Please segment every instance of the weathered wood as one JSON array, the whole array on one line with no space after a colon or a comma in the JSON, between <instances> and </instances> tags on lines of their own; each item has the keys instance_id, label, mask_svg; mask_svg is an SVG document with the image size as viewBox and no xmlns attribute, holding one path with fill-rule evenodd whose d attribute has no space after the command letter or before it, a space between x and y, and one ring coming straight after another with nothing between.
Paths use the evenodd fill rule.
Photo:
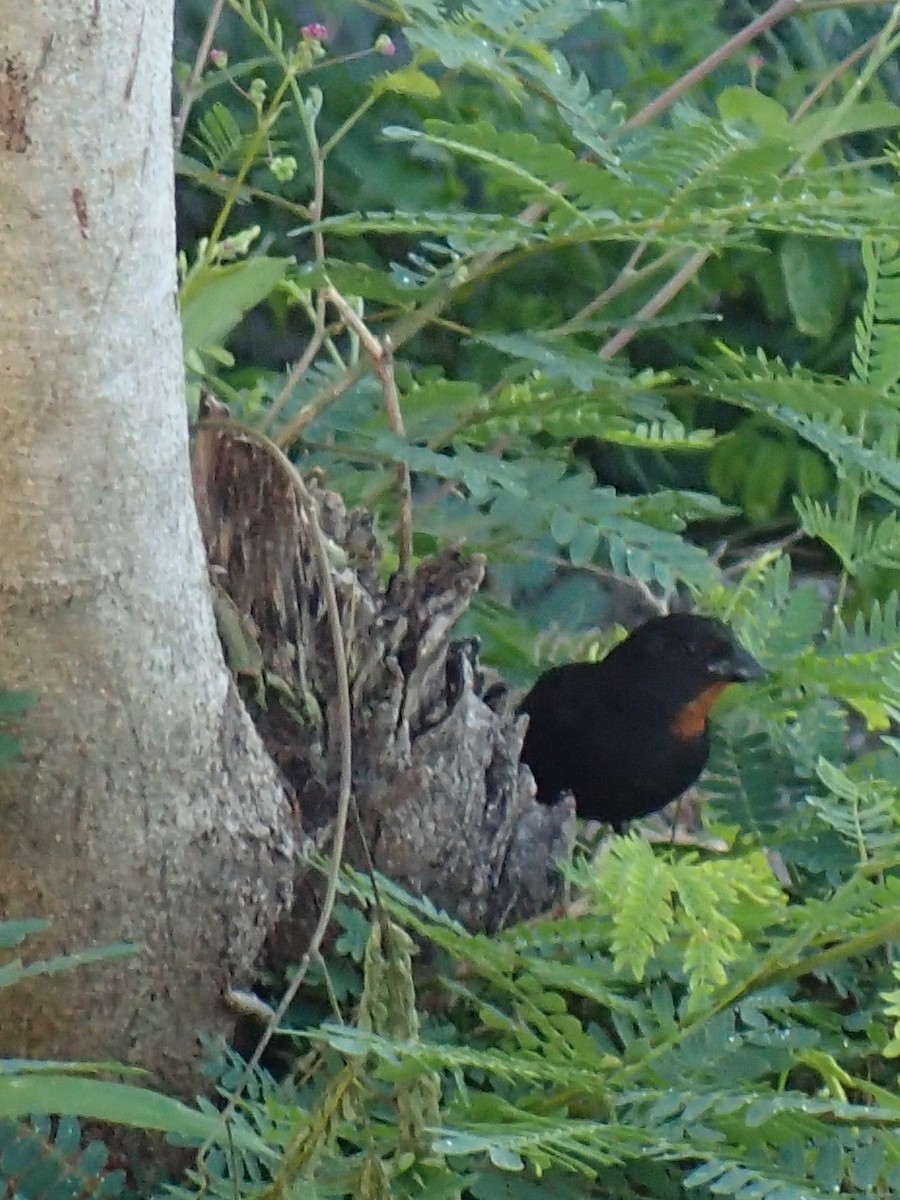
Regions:
<instances>
[{"instance_id":1,"label":"weathered wood","mask_svg":"<svg viewBox=\"0 0 900 1200\"><path fill-rule=\"evenodd\" d=\"M474 929L491 930L550 908L562 887L556 864L569 854L573 823L569 802L550 808L535 803L530 775L518 765L524 724L506 704L489 704L472 642L453 640L453 630L483 580L484 560L452 547L419 564L412 575L382 583L380 553L367 513L347 512L340 498L314 478L307 479L329 544L333 579L346 639L351 687L354 797L376 867L406 888L424 895ZM298 504L293 483L277 457L251 433L215 421L199 426L194 448L194 479L200 518L214 580L225 589L258 643L264 669L245 691L266 698L249 704L263 740L288 781L305 834L318 843L333 817L338 765L336 688L331 637L306 514ZM311 885L299 861L294 914L277 931L278 960L284 961L303 952ZM366 864L353 822L347 836L349 858L361 867Z\"/></svg>"}]
</instances>

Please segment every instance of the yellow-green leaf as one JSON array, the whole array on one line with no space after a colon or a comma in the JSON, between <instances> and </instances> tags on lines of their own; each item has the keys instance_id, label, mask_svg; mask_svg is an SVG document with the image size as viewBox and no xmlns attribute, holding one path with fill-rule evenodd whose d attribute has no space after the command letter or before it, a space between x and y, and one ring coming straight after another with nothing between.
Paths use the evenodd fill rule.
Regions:
<instances>
[{"instance_id":1,"label":"yellow-green leaf","mask_svg":"<svg viewBox=\"0 0 900 1200\"><path fill-rule=\"evenodd\" d=\"M777 101L749 87L732 87L722 92L718 98L717 105L721 119L726 123L747 122L752 124L763 134L769 137L780 138L787 136L789 129L787 112Z\"/></svg>"},{"instance_id":2,"label":"yellow-green leaf","mask_svg":"<svg viewBox=\"0 0 900 1200\"><path fill-rule=\"evenodd\" d=\"M390 92L431 100L439 98L441 93L438 84L429 76L419 69L412 66L407 66L397 71L381 75L374 83L373 90L375 97Z\"/></svg>"}]
</instances>

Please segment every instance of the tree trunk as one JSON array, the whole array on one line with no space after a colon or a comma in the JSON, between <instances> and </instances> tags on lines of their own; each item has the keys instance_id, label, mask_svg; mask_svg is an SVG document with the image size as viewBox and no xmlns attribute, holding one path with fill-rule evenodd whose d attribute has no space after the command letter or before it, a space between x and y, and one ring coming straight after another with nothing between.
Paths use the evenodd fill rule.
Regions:
<instances>
[{"instance_id":1,"label":"tree trunk","mask_svg":"<svg viewBox=\"0 0 900 1200\"><path fill-rule=\"evenodd\" d=\"M24 762L0 775L0 915L48 917L53 925L39 952L127 941L144 946L138 958L79 970L4 992L0 1054L139 1060L178 1090L192 1090L197 1029L223 1028L228 1019L215 1003L227 981L245 982L266 930L289 894L293 851L291 815L280 782L224 668L211 611L207 574L190 488L176 287L170 114L171 3L124 0L47 6L0 0L0 337L0 531L0 687L36 692L38 705L26 724Z\"/></svg>"}]
</instances>

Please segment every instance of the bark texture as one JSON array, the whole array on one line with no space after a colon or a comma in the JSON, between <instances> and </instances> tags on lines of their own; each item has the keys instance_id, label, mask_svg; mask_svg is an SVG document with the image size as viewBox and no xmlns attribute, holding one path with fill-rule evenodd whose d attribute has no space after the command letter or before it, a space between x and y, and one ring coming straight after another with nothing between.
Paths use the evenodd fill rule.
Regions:
<instances>
[{"instance_id":1,"label":"bark texture","mask_svg":"<svg viewBox=\"0 0 900 1200\"><path fill-rule=\"evenodd\" d=\"M569 853L573 822L569 801L550 808L535 803L530 774L518 765L524 727L500 692L486 693L475 646L452 638L453 630L483 578L483 561L450 549L421 564L410 578L396 576L386 588L380 581L380 556L367 514L347 511L338 497L313 479L307 481L330 546L331 571L348 649L351 697L354 796L376 867L408 889L423 894L474 929L489 930L548 909L560 893L558 862ZM309 519L282 464L263 443L225 422L201 423L193 450L195 494L212 573L226 593L230 619L240 620L245 637L232 659L246 681L258 729L292 789L306 832L316 839L333 819L338 755L335 667L319 572L311 548ZM274 943L276 959L289 961L305 949L306 906L302 904L295 918L282 924ZM351 821L349 832L351 858L361 867L365 861ZM303 864L299 864L297 895L306 895Z\"/></svg>"},{"instance_id":2,"label":"bark texture","mask_svg":"<svg viewBox=\"0 0 900 1200\"><path fill-rule=\"evenodd\" d=\"M231 1024L216 1002L228 980L246 981L270 923L289 895L294 844L291 815L279 780L224 666L213 620L206 567L191 495L176 289L170 110L171 3L124 0L59 5L0 0L0 446L0 688L33 691L39 700L25 727L23 761L0 775L0 917L48 917L51 934L26 948L37 955L131 940L144 948L137 958L62 974L2 992L0 1055L131 1060L156 1069L163 1083L184 1092L195 1091L196 1032Z\"/></svg>"}]
</instances>

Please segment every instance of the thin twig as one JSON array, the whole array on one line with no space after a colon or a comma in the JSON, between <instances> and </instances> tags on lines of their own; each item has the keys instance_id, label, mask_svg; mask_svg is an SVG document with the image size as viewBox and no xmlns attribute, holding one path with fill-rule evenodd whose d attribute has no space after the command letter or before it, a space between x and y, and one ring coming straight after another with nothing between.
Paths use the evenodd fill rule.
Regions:
<instances>
[{"instance_id":1,"label":"thin twig","mask_svg":"<svg viewBox=\"0 0 900 1200\"><path fill-rule=\"evenodd\" d=\"M176 149L180 147L195 97L195 90L198 82L208 61L211 48L224 6L225 0L215 0L206 23L187 85L184 91L182 103L174 123L174 143Z\"/></svg>"},{"instance_id":2,"label":"thin twig","mask_svg":"<svg viewBox=\"0 0 900 1200\"><path fill-rule=\"evenodd\" d=\"M315 320L310 338L301 356L291 370L283 387L264 415L259 427L264 431L268 431L277 419L296 386L314 362L325 339L326 325L326 306L321 293L317 296Z\"/></svg>"},{"instance_id":3,"label":"thin twig","mask_svg":"<svg viewBox=\"0 0 900 1200\"><path fill-rule=\"evenodd\" d=\"M280 447L287 447L299 440L306 429L311 425L338 399L348 391L366 372L367 359L361 357L356 363L346 369L342 375L323 389L298 411L289 422L273 433L273 438Z\"/></svg>"},{"instance_id":4,"label":"thin twig","mask_svg":"<svg viewBox=\"0 0 900 1200\"><path fill-rule=\"evenodd\" d=\"M359 315L332 285L323 290L323 297L338 310L347 328L355 334L371 362L382 389L386 413L391 431L399 439L406 438L394 371L393 345L389 336L379 339L374 335ZM412 537L413 521L411 476L408 463L397 463L396 473L399 501L398 540L399 569L403 574L408 571L412 558Z\"/></svg>"},{"instance_id":5,"label":"thin twig","mask_svg":"<svg viewBox=\"0 0 900 1200\"><path fill-rule=\"evenodd\" d=\"M292 77L290 82L291 94L302 121L307 140L313 167L313 198L309 206L310 221L317 223L321 221L324 210L325 180L325 159L327 151L323 151L319 143L315 114L311 114L304 101L297 78ZM313 233L314 256L320 266L324 266L325 256L324 234L320 228L314 228Z\"/></svg>"},{"instance_id":6,"label":"thin twig","mask_svg":"<svg viewBox=\"0 0 900 1200\"><path fill-rule=\"evenodd\" d=\"M736 51L779 22L793 15L801 6L800 0L777 0L772 6L725 42L698 64L683 75L637 113L623 123L616 132L627 132L645 125L665 111L697 84L725 63Z\"/></svg>"},{"instance_id":7,"label":"thin twig","mask_svg":"<svg viewBox=\"0 0 900 1200\"><path fill-rule=\"evenodd\" d=\"M642 322L652 319L691 281L712 253L711 249L704 249L695 252L666 282L636 314L636 319ZM604 344L598 352L598 357L602 360L609 360L629 343L639 331L639 325L629 325L620 330Z\"/></svg>"},{"instance_id":8,"label":"thin twig","mask_svg":"<svg viewBox=\"0 0 900 1200\"><path fill-rule=\"evenodd\" d=\"M333 829L332 858L319 918L296 972L264 1030L251 1057L241 1072L222 1113L222 1120L227 1124L233 1116L242 1091L299 990L314 958L319 954L335 903L352 791L352 715L347 654L326 540L319 521L317 505L298 470L272 441L258 431L231 420L212 420L204 424L232 430L254 441L272 455L290 479L300 508L307 522L320 583L325 600L335 669L338 707L339 777L337 808ZM215 1139L211 1135L199 1150L199 1162L204 1160Z\"/></svg>"},{"instance_id":9,"label":"thin twig","mask_svg":"<svg viewBox=\"0 0 900 1200\"><path fill-rule=\"evenodd\" d=\"M830 71L824 77L803 101L792 115L789 123L794 124L809 110L845 71L861 58L874 49L878 41L880 34L876 34L847 56Z\"/></svg>"},{"instance_id":10,"label":"thin twig","mask_svg":"<svg viewBox=\"0 0 900 1200\"><path fill-rule=\"evenodd\" d=\"M397 468L397 477L399 501L398 546L399 570L403 575L408 572L412 560L413 542L413 514L411 476L408 464L402 461ZM391 430L398 439L406 438L395 377L393 346L387 335L382 341L383 353L376 367L384 398L386 411Z\"/></svg>"},{"instance_id":11,"label":"thin twig","mask_svg":"<svg viewBox=\"0 0 900 1200\"><path fill-rule=\"evenodd\" d=\"M638 319L645 321L657 315L699 271L712 253L712 247L695 252L679 270L651 299L637 314ZM872 55L861 78L856 81L858 89L870 77L894 46L890 39L895 22L892 17L881 31L866 43L862 50ZM640 329L633 325L621 330L604 344L599 353L600 359L609 359L629 344ZM741 38L755 25L757 34L772 23L772 14L778 9L787 6L790 0L781 0L737 36ZM841 62L840 68L845 71L860 56L854 53ZM796 172L809 157L810 151L806 151L790 171ZM852 97L844 99L838 107L837 113L852 103ZM809 109L808 103L804 102L792 119ZM641 117L654 106L650 105L636 116ZM828 86L839 76L831 72ZM874 53L880 46L883 52L880 56ZM715 52L706 61L715 58L719 52ZM674 98L670 87L670 104ZM734 45L735 38L725 45ZM668 94L664 92L658 101ZM795 7L797 0L791 0Z\"/></svg>"},{"instance_id":12,"label":"thin twig","mask_svg":"<svg viewBox=\"0 0 900 1200\"><path fill-rule=\"evenodd\" d=\"M793 14L800 6L800 0L777 0L771 7L725 42L622 125L616 133L627 132L645 125L665 111L692 88L721 66L737 51L760 34ZM695 276L710 255L711 249L695 253L655 294L638 312L637 318L642 321L653 318ZM644 243L638 246L621 274L605 292L587 307L592 314L600 310L604 303L620 293L632 281L627 272L638 260ZM599 358L608 360L630 343L638 331L638 326L627 326L609 339L599 351Z\"/></svg>"},{"instance_id":13,"label":"thin twig","mask_svg":"<svg viewBox=\"0 0 900 1200\"><path fill-rule=\"evenodd\" d=\"M322 148L322 158L323 162L344 137L376 102L379 97L373 92L359 105L328 139Z\"/></svg>"},{"instance_id":14,"label":"thin twig","mask_svg":"<svg viewBox=\"0 0 900 1200\"><path fill-rule=\"evenodd\" d=\"M838 9L869 7L883 7L888 0L811 0L803 4L804 13L827 11Z\"/></svg>"},{"instance_id":15,"label":"thin twig","mask_svg":"<svg viewBox=\"0 0 900 1200\"><path fill-rule=\"evenodd\" d=\"M637 245L629 259L623 266L610 285L572 317L550 332L554 336L562 336L575 331L614 299L635 285L668 266L679 253L679 248L667 250L656 259L636 269L637 263L649 244L646 239Z\"/></svg>"},{"instance_id":16,"label":"thin twig","mask_svg":"<svg viewBox=\"0 0 900 1200\"><path fill-rule=\"evenodd\" d=\"M625 131L641 127L662 113L694 86L724 63L733 53L782 20L792 15L799 7L799 0L776 0L775 4L729 39L632 117L620 127ZM637 319L642 322L653 318L693 279L712 253L712 249L704 249L695 252L637 313ZM630 325L620 330L601 347L597 355L603 360L609 360L627 346L639 331L639 325Z\"/></svg>"},{"instance_id":17,"label":"thin twig","mask_svg":"<svg viewBox=\"0 0 900 1200\"><path fill-rule=\"evenodd\" d=\"M302 355L290 372L284 385L265 415L265 419L261 424L264 430L271 429L297 385L315 360L325 339L326 331L326 301L321 291L316 300L315 318L310 339ZM296 79L291 80L291 94L301 118L308 145L313 166L313 196L308 208L310 221L319 222L323 214L325 189L324 154L319 144L314 115L307 111ZM325 241L321 229L315 229L313 235L314 256L318 266L324 269L325 257Z\"/></svg>"}]
</instances>

